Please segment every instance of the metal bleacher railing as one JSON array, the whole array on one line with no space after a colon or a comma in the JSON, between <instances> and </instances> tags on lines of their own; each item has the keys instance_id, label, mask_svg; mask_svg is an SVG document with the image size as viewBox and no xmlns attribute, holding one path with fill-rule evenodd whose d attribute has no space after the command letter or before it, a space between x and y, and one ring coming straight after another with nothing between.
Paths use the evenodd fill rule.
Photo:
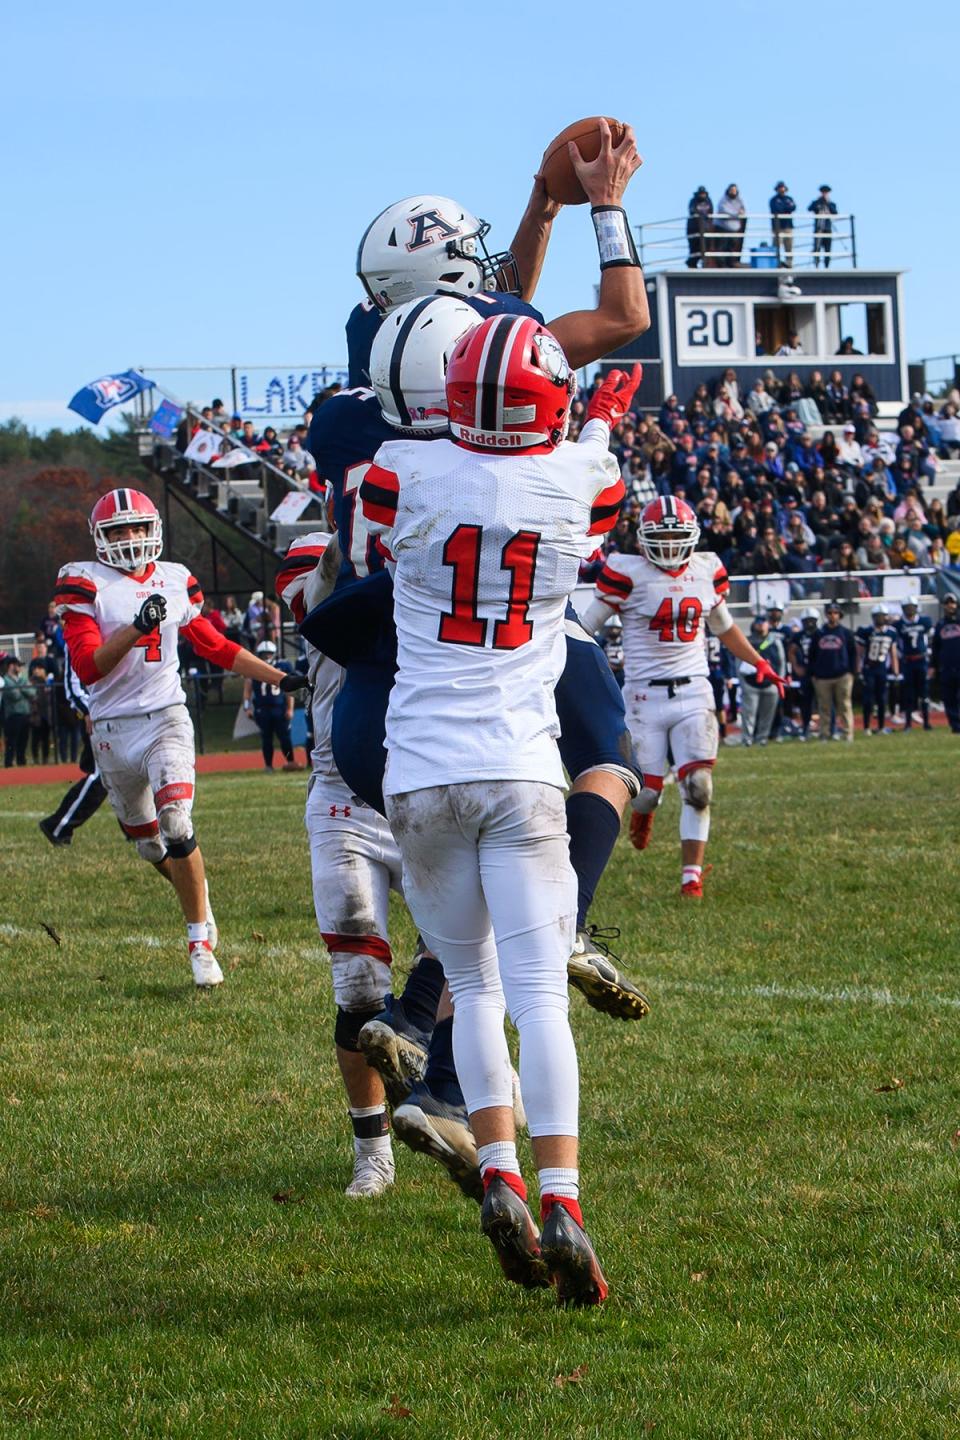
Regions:
<instances>
[{"instance_id":1,"label":"metal bleacher railing","mask_svg":"<svg viewBox=\"0 0 960 1440\"><path fill-rule=\"evenodd\" d=\"M775 225L770 213L748 213L740 220L738 230L727 230L717 226L718 217L681 216L636 226L639 255L646 273L684 268L726 269L735 268L809 270L821 264L832 267L857 268L855 217L851 215L831 215L829 233L816 227L824 222L795 214L792 229Z\"/></svg>"}]
</instances>

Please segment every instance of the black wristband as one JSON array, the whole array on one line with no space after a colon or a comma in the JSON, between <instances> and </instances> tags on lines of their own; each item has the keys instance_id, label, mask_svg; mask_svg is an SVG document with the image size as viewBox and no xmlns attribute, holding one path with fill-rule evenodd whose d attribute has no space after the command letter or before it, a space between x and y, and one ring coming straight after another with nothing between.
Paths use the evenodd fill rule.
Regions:
<instances>
[{"instance_id":1,"label":"black wristband","mask_svg":"<svg viewBox=\"0 0 960 1440\"><path fill-rule=\"evenodd\" d=\"M591 213L599 250L601 271L618 266L630 266L639 267L640 262L625 210L620 206L603 205L591 207Z\"/></svg>"}]
</instances>

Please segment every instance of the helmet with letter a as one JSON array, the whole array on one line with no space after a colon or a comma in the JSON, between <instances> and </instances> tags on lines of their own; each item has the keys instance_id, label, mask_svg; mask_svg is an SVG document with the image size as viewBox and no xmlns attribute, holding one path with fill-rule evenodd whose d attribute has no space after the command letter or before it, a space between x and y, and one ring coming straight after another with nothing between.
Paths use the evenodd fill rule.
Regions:
<instances>
[{"instance_id":1,"label":"helmet with letter a","mask_svg":"<svg viewBox=\"0 0 960 1440\"><path fill-rule=\"evenodd\" d=\"M642 510L638 531L638 541L641 552L649 561L660 568L671 570L680 569L688 563L696 548L700 537L700 531L695 512L684 500L666 494L650 502Z\"/></svg>"},{"instance_id":2,"label":"helmet with letter a","mask_svg":"<svg viewBox=\"0 0 960 1440\"><path fill-rule=\"evenodd\" d=\"M490 226L452 199L431 193L406 198L387 207L370 223L359 244L356 272L372 302L384 312L415 299L443 292L467 297L488 292L520 294L519 272L512 252L489 252L484 241Z\"/></svg>"},{"instance_id":3,"label":"helmet with letter a","mask_svg":"<svg viewBox=\"0 0 960 1440\"><path fill-rule=\"evenodd\" d=\"M455 442L471 450L496 453L546 453L559 446L567 433L571 403L577 382L560 344L548 329L533 317L502 314L488 318L465 335L454 348L447 367L446 392L451 432Z\"/></svg>"},{"instance_id":4,"label":"helmet with letter a","mask_svg":"<svg viewBox=\"0 0 960 1440\"><path fill-rule=\"evenodd\" d=\"M392 426L411 433L436 435L448 431L448 414L446 392L446 374L450 354L462 335L481 323L476 311L464 300L452 295L434 295L394 309L384 317L371 349L369 373L384 419Z\"/></svg>"},{"instance_id":5,"label":"helmet with letter a","mask_svg":"<svg viewBox=\"0 0 960 1440\"><path fill-rule=\"evenodd\" d=\"M134 489L123 487L109 491L98 500L90 515L89 527L95 543L97 558L102 564L135 574L160 557L163 540L161 518L152 500L144 493Z\"/></svg>"}]
</instances>

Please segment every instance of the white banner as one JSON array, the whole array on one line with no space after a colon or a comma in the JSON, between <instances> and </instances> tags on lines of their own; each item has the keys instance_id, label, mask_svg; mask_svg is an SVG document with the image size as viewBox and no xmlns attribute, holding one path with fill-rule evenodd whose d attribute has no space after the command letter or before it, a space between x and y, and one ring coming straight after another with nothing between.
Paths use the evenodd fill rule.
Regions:
<instances>
[{"instance_id":1,"label":"white banner","mask_svg":"<svg viewBox=\"0 0 960 1440\"><path fill-rule=\"evenodd\" d=\"M250 737L259 733L259 728L253 718L252 713L245 712L242 702L238 709L234 725L232 739L237 740Z\"/></svg>"},{"instance_id":2,"label":"white banner","mask_svg":"<svg viewBox=\"0 0 960 1440\"><path fill-rule=\"evenodd\" d=\"M286 524L292 524L298 521L309 504L314 497L311 492L290 491L284 496L269 517L271 521Z\"/></svg>"},{"instance_id":3,"label":"white banner","mask_svg":"<svg viewBox=\"0 0 960 1440\"><path fill-rule=\"evenodd\" d=\"M186 459L194 460L201 464L209 464L214 456L218 454L221 443L220 435L212 431L200 429L193 437L184 453Z\"/></svg>"},{"instance_id":4,"label":"white banner","mask_svg":"<svg viewBox=\"0 0 960 1440\"><path fill-rule=\"evenodd\" d=\"M259 457L244 447L236 447L222 455L218 455L210 462L212 467L220 469L228 469L247 464L256 463Z\"/></svg>"}]
</instances>

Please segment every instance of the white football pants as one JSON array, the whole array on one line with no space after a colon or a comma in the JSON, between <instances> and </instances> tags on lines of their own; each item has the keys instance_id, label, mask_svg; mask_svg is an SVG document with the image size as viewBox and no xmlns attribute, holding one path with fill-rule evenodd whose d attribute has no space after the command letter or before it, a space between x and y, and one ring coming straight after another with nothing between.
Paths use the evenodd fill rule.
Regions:
<instances>
[{"instance_id":1,"label":"white football pants","mask_svg":"<svg viewBox=\"0 0 960 1440\"><path fill-rule=\"evenodd\" d=\"M519 1032L521 1087L531 1136L578 1134L578 1066L568 1015L567 964L575 938L576 880L570 861L563 794L555 787L532 782L478 781L387 796L387 815L402 856L404 897L425 942L441 960L454 1001L453 1055L469 1113L492 1106L512 1107L511 1064L503 1024L505 1007Z\"/></svg>"}]
</instances>

